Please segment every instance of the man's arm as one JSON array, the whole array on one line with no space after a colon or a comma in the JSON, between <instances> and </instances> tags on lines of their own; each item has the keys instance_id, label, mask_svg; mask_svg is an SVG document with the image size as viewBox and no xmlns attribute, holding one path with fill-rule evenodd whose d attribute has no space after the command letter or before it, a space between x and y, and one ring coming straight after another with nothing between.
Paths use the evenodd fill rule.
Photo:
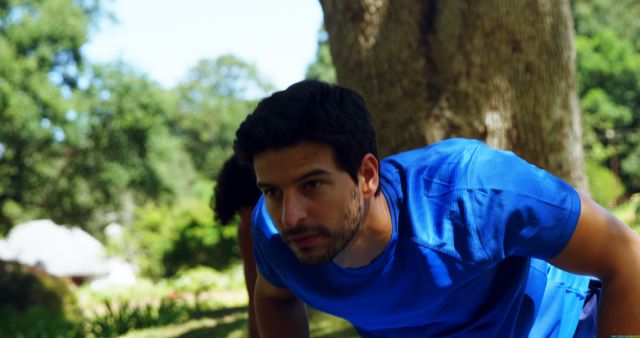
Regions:
<instances>
[{"instance_id":1,"label":"man's arm","mask_svg":"<svg viewBox=\"0 0 640 338\"><path fill-rule=\"evenodd\" d=\"M568 244L559 255L552 259L550 263L562 269L572 272L597 276L603 281L603 293L598 316L598 337L609 337L613 335L640 335L640 290L638 282L640 278L640 238L635 232L588 197L580 193L581 211L577 227Z\"/></svg>"},{"instance_id":2,"label":"man's arm","mask_svg":"<svg viewBox=\"0 0 640 338\"><path fill-rule=\"evenodd\" d=\"M249 338L259 338L257 323L255 316L254 293L257 275L257 270L255 260L253 254L253 247L251 233L251 216L252 208L245 207L240 209L240 221L238 227L237 237L241 255L243 262L243 267L246 286L249 298L248 307L249 331Z\"/></svg>"},{"instance_id":3,"label":"man's arm","mask_svg":"<svg viewBox=\"0 0 640 338\"><path fill-rule=\"evenodd\" d=\"M279 288L273 285L264 278L258 271L255 289L255 307L258 326L261 338L300 338L309 337L309 330L308 321L304 304L292 293L287 289Z\"/></svg>"}]
</instances>

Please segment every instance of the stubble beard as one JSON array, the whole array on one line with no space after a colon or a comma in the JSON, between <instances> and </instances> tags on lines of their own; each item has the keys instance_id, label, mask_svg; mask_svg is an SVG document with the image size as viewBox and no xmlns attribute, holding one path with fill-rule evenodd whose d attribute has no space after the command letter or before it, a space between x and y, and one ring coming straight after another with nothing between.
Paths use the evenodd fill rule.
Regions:
<instances>
[{"instance_id":1,"label":"stubble beard","mask_svg":"<svg viewBox=\"0 0 640 338\"><path fill-rule=\"evenodd\" d=\"M344 250L361 228L364 220L364 210L361 195L357 186L351 193L351 200L349 205L341 212L334 230L332 230L323 225L312 226L302 225L293 229L292 232L298 233L308 231L313 231L321 235L327 244L327 247L313 247L309 249L299 249L293 248L289 245L301 263L307 266L315 266L324 264L334 259L340 253Z\"/></svg>"}]
</instances>

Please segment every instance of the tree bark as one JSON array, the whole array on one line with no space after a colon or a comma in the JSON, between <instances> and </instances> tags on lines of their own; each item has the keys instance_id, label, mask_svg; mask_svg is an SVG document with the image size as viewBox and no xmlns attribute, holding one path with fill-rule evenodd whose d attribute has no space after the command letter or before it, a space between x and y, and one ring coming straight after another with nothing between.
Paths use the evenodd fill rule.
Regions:
<instances>
[{"instance_id":1,"label":"tree bark","mask_svg":"<svg viewBox=\"0 0 640 338\"><path fill-rule=\"evenodd\" d=\"M320 0L322 7L338 83L355 89L363 95L372 113L377 130L379 147L382 156L453 137L479 138L494 147L511 150L527 160L552 172L582 190L588 190L584 168L580 114L576 83L574 33L569 0L540 0L522 1L500 0L473 1L455 0L362 0L358 1Z\"/></svg>"}]
</instances>

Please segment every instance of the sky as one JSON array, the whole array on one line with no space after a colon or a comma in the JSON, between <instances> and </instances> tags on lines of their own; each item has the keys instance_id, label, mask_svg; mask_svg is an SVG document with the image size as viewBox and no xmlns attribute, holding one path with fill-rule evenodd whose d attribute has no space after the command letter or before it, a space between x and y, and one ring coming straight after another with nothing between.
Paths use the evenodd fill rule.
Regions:
<instances>
[{"instance_id":1,"label":"sky","mask_svg":"<svg viewBox=\"0 0 640 338\"><path fill-rule=\"evenodd\" d=\"M147 74L166 88L172 87L179 83L199 60L207 58L212 59L225 54L232 54L256 66L263 77L281 90L303 78L307 67L314 59L317 46L317 36L323 19L319 0L111 0L107 7L115 14L118 22L112 23L106 20L101 23L98 30L91 35L89 43L82 49L90 62L105 62L121 60Z\"/></svg>"}]
</instances>

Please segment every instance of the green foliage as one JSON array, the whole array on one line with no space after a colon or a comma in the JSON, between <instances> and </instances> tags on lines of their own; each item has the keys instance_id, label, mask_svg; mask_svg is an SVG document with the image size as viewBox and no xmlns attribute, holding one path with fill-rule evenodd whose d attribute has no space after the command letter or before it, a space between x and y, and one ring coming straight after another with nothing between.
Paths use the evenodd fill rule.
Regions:
<instances>
[{"instance_id":1,"label":"green foliage","mask_svg":"<svg viewBox=\"0 0 640 338\"><path fill-rule=\"evenodd\" d=\"M634 109L640 107L639 93L635 90L640 86L640 56L634 49L629 41L623 40L612 31L604 29L591 36L577 36L578 64L580 88L581 95L593 88L600 88L611 96L614 101Z\"/></svg>"},{"instance_id":2,"label":"green foliage","mask_svg":"<svg viewBox=\"0 0 640 338\"><path fill-rule=\"evenodd\" d=\"M219 311L220 304L209 297L204 297L206 291L216 291L227 292L240 289L244 294L242 268L238 267L224 272L219 272L208 267L199 267L183 270L173 278L154 283L145 282L137 289L135 294L120 293L114 294L113 290L91 291L92 297L102 301L95 315L87 320L83 329L88 337L115 337L130 331L138 329L181 323L194 319L205 317L209 317L212 311ZM226 306L237 305L225 303Z\"/></svg>"},{"instance_id":3,"label":"green foliage","mask_svg":"<svg viewBox=\"0 0 640 338\"><path fill-rule=\"evenodd\" d=\"M182 269L174 277L153 280L148 278L138 278L135 284L130 286L114 286L94 290L88 284L77 288L76 293L82 308L87 309L100 309L105 302L128 303L147 303L151 300L181 296L194 298L190 296L205 293L208 306L234 306L246 302L246 295L243 270L242 264L235 264L228 269L220 271L204 266ZM239 297L228 297L229 293L239 295ZM226 297L215 297L224 295ZM98 310L97 313L103 313Z\"/></svg>"},{"instance_id":4,"label":"green foliage","mask_svg":"<svg viewBox=\"0 0 640 338\"><path fill-rule=\"evenodd\" d=\"M202 60L193 68L189 72L186 78L175 90L178 107L171 123L173 133L182 139L197 171L206 179L212 179L221 167L223 162L230 156L237 127L253 109L258 101L252 98L265 96L269 92L273 90L273 86L261 78L255 66L230 55L225 55L213 60Z\"/></svg>"},{"instance_id":5,"label":"green foliage","mask_svg":"<svg viewBox=\"0 0 640 338\"><path fill-rule=\"evenodd\" d=\"M577 36L578 72L579 88L583 113L584 141L588 159L603 165L610 162L619 163L617 170L624 184L631 191L640 191L640 180L636 174L640 168L640 137L637 132L640 128L640 54L634 48L630 41L622 39L616 32L608 28L601 27L588 35Z\"/></svg>"},{"instance_id":6,"label":"green foliage","mask_svg":"<svg viewBox=\"0 0 640 338\"><path fill-rule=\"evenodd\" d=\"M82 315L74 294L70 290L64 281L33 268L29 268L13 263L0 261L0 318L3 318L3 323L0 327L0 337L17 337L21 335L28 337L78 337L80 331L76 325L82 321Z\"/></svg>"},{"instance_id":7,"label":"green foliage","mask_svg":"<svg viewBox=\"0 0 640 338\"><path fill-rule=\"evenodd\" d=\"M177 235L171 243L170 247L165 251L162 260L166 276L172 276L183 268L196 267L202 265L221 270L227 268L233 263L239 261L239 250L236 242L237 230L237 223L226 225L217 224L213 219L213 214L207 204L202 201L194 202L188 208L189 214L182 213L181 222L177 222Z\"/></svg>"},{"instance_id":8,"label":"green foliage","mask_svg":"<svg viewBox=\"0 0 640 338\"><path fill-rule=\"evenodd\" d=\"M66 318L60 315L56 315L52 316L47 310L40 306L36 305L31 307L24 311L17 311L13 309L5 307L0 307L0 317L3 321L3 325L0 328L0 337L19 337L60 338L76 338L85 337L82 325L78 322L73 322Z\"/></svg>"},{"instance_id":9,"label":"green foliage","mask_svg":"<svg viewBox=\"0 0 640 338\"><path fill-rule=\"evenodd\" d=\"M58 173L57 159L64 154L63 142L68 122L64 117L69 107L68 95L77 83L78 70L82 67L80 49L86 38L86 27L91 20L100 13L99 1L75 2L71 0L59 0L37 1L15 0L4 3L0 12L0 119L0 143L1 147L0 158L0 230L6 231L15 221L4 213L6 203L16 203L23 207L40 207L42 190L54 181Z\"/></svg>"},{"instance_id":10,"label":"green foliage","mask_svg":"<svg viewBox=\"0 0 640 338\"><path fill-rule=\"evenodd\" d=\"M83 309L88 310L101 308L104 302L108 301L120 303L130 302L139 303L147 301L151 299L157 300L166 297L172 293L173 287L167 279L155 281L144 277L138 277L134 285L114 285L104 288L93 289L89 284L82 285L76 289L76 294Z\"/></svg>"},{"instance_id":11,"label":"green foliage","mask_svg":"<svg viewBox=\"0 0 640 338\"><path fill-rule=\"evenodd\" d=\"M1 306L11 307L19 311L25 311L30 307L39 305L52 316L60 315L73 320L80 318L80 312L74 295L69 289L64 281L35 268L29 268L16 263L0 261L0 302Z\"/></svg>"},{"instance_id":12,"label":"green foliage","mask_svg":"<svg viewBox=\"0 0 640 338\"><path fill-rule=\"evenodd\" d=\"M175 211L168 206L159 206L153 203L148 203L135 209L135 220L129 227L125 229L122 248L123 252L116 252L131 261L136 263L140 270L140 273L146 276L159 277L164 275L164 267L162 264L162 258L165 252L169 249L177 230Z\"/></svg>"},{"instance_id":13,"label":"green foliage","mask_svg":"<svg viewBox=\"0 0 640 338\"><path fill-rule=\"evenodd\" d=\"M80 294L90 292L100 303L96 311L97 315L87 322L87 337L106 336L102 333L106 331L112 332L129 330L126 337L176 337L180 336L227 337L243 337L247 336L246 291L244 285L242 265L238 264L226 271L217 271L208 267L197 267L180 271L176 276L153 283L146 281L135 287L135 293L114 292L113 288L94 291L84 287L80 288ZM346 321L312 309L308 307L311 335L315 337L358 337L352 326ZM159 299L167 303L164 310L160 310L160 303ZM136 318L126 322L117 318ZM169 319L159 319L160 313L166 313L162 316ZM240 295L239 298L228 296L234 294ZM108 327L107 329L98 329L97 326ZM111 310L107 310L107 302Z\"/></svg>"},{"instance_id":14,"label":"green foliage","mask_svg":"<svg viewBox=\"0 0 640 338\"><path fill-rule=\"evenodd\" d=\"M200 265L206 265L219 269L223 269L238 261L240 256L239 255L236 242L236 224L222 226L224 225L215 224L211 221L203 223L193 219L179 230L178 238L172 243L172 247L167 251L163 257L163 262L165 269L165 275L171 276L184 267L194 267Z\"/></svg>"},{"instance_id":15,"label":"green foliage","mask_svg":"<svg viewBox=\"0 0 640 338\"><path fill-rule=\"evenodd\" d=\"M130 331L136 329L179 323L187 321L190 317L198 315L198 303L190 304L184 300L175 298L162 298L158 304L149 303L142 305L132 305L128 303L119 304L108 301L104 303L105 312L92 318L86 323L84 328L87 337L117 337Z\"/></svg>"},{"instance_id":16,"label":"green foliage","mask_svg":"<svg viewBox=\"0 0 640 338\"><path fill-rule=\"evenodd\" d=\"M585 126L584 131L584 142L588 150L588 156L590 160L600 163L604 163L608 160L617 155L618 149L616 149L616 138L620 139L620 135L616 136L616 130L620 130L632 121L632 114L628 107L614 103L608 94L599 88L593 88L583 95L582 101L583 121Z\"/></svg>"},{"instance_id":17,"label":"green foliage","mask_svg":"<svg viewBox=\"0 0 640 338\"><path fill-rule=\"evenodd\" d=\"M67 134L72 149L66 159L65 174L59 180L54 195L58 212L77 212L81 210L86 215L99 212L106 213L122 209L122 197L129 192L133 193L135 204L141 204L149 201L172 202L176 195L185 194L194 179L194 173L180 140L171 135L169 129L169 118L174 106L173 98L157 84L147 79L145 75L137 73L122 63L94 67L92 76L86 79L86 86L77 92L75 98L75 110L73 114L74 129ZM82 225L86 219L74 219L67 213L59 217Z\"/></svg>"},{"instance_id":18,"label":"green foliage","mask_svg":"<svg viewBox=\"0 0 640 338\"><path fill-rule=\"evenodd\" d=\"M610 170L595 163L588 161L586 166L586 170L589 181L589 183L592 193L592 197L595 201L604 206L613 206L619 198L623 196L625 192L625 188L618 177L613 174Z\"/></svg>"},{"instance_id":19,"label":"green foliage","mask_svg":"<svg viewBox=\"0 0 640 338\"><path fill-rule=\"evenodd\" d=\"M173 290L183 293L189 293L198 294L205 291L217 290L220 291L227 291L232 289L243 288L244 284L244 278L239 264L233 268L221 272L208 266L200 266L184 269L179 272L170 280L169 285L171 285Z\"/></svg>"},{"instance_id":20,"label":"green foliage","mask_svg":"<svg viewBox=\"0 0 640 338\"><path fill-rule=\"evenodd\" d=\"M133 195L126 203L141 204L147 201L172 202L176 196L189 194L196 175L185 147L185 140L174 136L172 132L176 102L175 97L142 74L121 63L88 67L82 63L81 46L85 42L89 27L104 14L99 0L52 0L36 1L16 0L4 4L0 12L0 118L3 122L0 126L0 232L6 231L15 223L34 218L50 218L59 223L77 224L95 232L111 220L128 218L119 212L124 209L125 199Z\"/></svg>"},{"instance_id":21,"label":"green foliage","mask_svg":"<svg viewBox=\"0 0 640 338\"><path fill-rule=\"evenodd\" d=\"M213 214L207 203L210 196L211 191L207 189L207 195L201 196L197 199L184 199L171 206L148 203L136 209L134 222L125 231L123 242L120 246L120 254L137 263L142 274L156 278L172 275L184 268L205 265L216 268L222 269L239 260L239 254L236 243L237 225L222 226L213 222ZM212 185L208 181L207 186Z\"/></svg>"},{"instance_id":22,"label":"green foliage","mask_svg":"<svg viewBox=\"0 0 640 338\"><path fill-rule=\"evenodd\" d=\"M336 83L336 72L333 65L327 33L323 26L318 35L318 45L314 62L308 66L305 77L307 79L312 79L324 81L330 83Z\"/></svg>"},{"instance_id":23,"label":"green foliage","mask_svg":"<svg viewBox=\"0 0 640 338\"><path fill-rule=\"evenodd\" d=\"M94 67L86 72L82 61L80 48L85 41L89 26L103 14L99 1L48 0L44 1L25 1L10 1L0 13L0 88L0 175L0 225L5 232L14 223L36 217L51 218L60 223L70 223L98 229L107 215L121 209L122 195L132 190L137 200L160 199L171 196L186 185L167 171L178 169L177 163L187 163L180 141L170 138L167 119L174 102L155 84L121 64ZM183 182L189 179L190 167L181 164Z\"/></svg>"},{"instance_id":24,"label":"green foliage","mask_svg":"<svg viewBox=\"0 0 640 338\"><path fill-rule=\"evenodd\" d=\"M580 36L592 36L604 29L609 29L613 31L622 39L630 42L636 50L640 50L640 21L636 19L640 16L640 1L636 0L621 0L612 2L608 0L572 0L573 13L575 19L576 33Z\"/></svg>"},{"instance_id":25,"label":"green foliage","mask_svg":"<svg viewBox=\"0 0 640 338\"><path fill-rule=\"evenodd\" d=\"M627 200L613 208L611 208L611 212L617 217L632 228L640 235L640 193L635 193L630 196Z\"/></svg>"},{"instance_id":26,"label":"green foliage","mask_svg":"<svg viewBox=\"0 0 640 338\"><path fill-rule=\"evenodd\" d=\"M629 203L631 207L633 213L633 217L632 218L628 223L632 228L634 228L636 232L640 234L640 193L636 193L631 196L629 200Z\"/></svg>"}]
</instances>

